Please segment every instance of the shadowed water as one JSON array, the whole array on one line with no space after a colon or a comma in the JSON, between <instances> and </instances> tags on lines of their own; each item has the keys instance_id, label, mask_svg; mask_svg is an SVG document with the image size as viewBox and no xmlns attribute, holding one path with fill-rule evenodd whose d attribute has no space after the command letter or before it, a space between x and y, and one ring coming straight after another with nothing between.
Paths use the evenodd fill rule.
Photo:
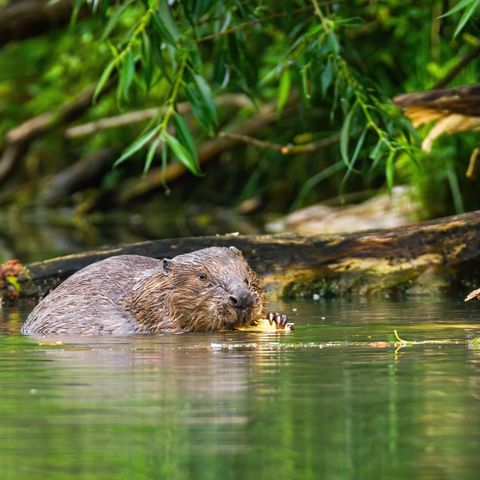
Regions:
<instances>
[{"instance_id":1,"label":"shadowed water","mask_svg":"<svg viewBox=\"0 0 480 480\"><path fill-rule=\"evenodd\" d=\"M289 335L248 333L200 334L65 339L64 345L51 345L17 334L29 308L0 310L0 476L1 480L46 479L366 479L477 479L480 465L480 351L468 345L470 340L480 336L480 305L465 305L461 300L441 301L425 298L406 301L304 301L278 305L296 324L296 331ZM444 344L422 344L396 348L382 343L393 339L394 328L405 341L450 340Z\"/></svg>"}]
</instances>

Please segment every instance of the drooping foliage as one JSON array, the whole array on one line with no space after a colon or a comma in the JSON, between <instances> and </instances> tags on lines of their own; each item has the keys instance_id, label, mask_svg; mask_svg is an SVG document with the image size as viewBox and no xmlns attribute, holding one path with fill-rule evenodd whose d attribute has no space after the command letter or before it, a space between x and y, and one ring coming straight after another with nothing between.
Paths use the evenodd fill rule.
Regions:
<instances>
[{"instance_id":1,"label":"drooping foliage","mask_svg":"<svg viewBox=\"0 0 480 480\"><path fill-rule=\"evenodd\" d=\"M104 173L101 189L134 189L135 178L143 182L157 170L178 161L199 178L187 178L184 193L202 200L225 204L262 194L268 207L280 210L345 193L404 182L414 185L431 215L480 206L474 193L476 184L463 179L470 151L476 142L474 134L439 140L429 156L419 151L417 134L389 99L397 93L432 88L477 45L476 1L444 2L404 2L393 0L383 2L300 0L284 2L264 1L168 0L76 0L71 25L50 35L9 45L3 49L0 88L3 92L1 129L3 133L23 120L53 109L89 85L96 84L94 103L81 121L93 120L148 107L159 109L148 120L114 129L99 128L96 135L66 141L53 134L30 147L24 177L63 170L69 159L109 144L121 147L116 154L115 168ZM202 145L229 140L235 141L214 155L221 165L214 169L206 163ZM476 82L478 63L475 59L459 71L450 85ZM250 117L268 112L268 119L246 134L242 126ZM219 99L240 94L251 101L240 108L227 106ZM53 150L60 161L47 160Z\"/></svg>"}]
</instances>

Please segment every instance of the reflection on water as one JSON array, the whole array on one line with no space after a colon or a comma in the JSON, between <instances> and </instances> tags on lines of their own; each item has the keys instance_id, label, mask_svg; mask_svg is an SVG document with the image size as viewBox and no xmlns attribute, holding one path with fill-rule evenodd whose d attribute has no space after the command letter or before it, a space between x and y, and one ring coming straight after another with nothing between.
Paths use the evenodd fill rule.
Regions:
<instances>
[{"instance_id":1,"label":"reflection on water","mask_svg":"<svg viewBox=\"0 0 480 480\"><path fill-rule=\"evenodd\" d=\"M444 302L416 299L402 302L385 301L363 302L330 301L287 304L277 307L288 311L297 328L294 334L283 336L250 333L81 338L71 338L62 345L39 345L39 341L19 336L18 328L28 309L0 311L0 479L241 479L397 479L414 478L437 479L476 479L480 461L480 352L466 346L469 339L480 336L480 307L455 301ZM371 342L390 340L394 328L407 340L447 339L460 344L412 346L397 351L393 348L371 348Z\"/></svg>"}]
</instances>

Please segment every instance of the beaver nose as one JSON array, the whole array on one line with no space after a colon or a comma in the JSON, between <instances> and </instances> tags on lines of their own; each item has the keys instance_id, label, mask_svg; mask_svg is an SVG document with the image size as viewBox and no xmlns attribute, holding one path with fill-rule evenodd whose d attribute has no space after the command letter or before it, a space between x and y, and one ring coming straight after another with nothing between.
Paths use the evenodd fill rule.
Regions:
<instances>
[{"instance_id":1,"label":"beaver nose","mask_svg":"<svg viewBox=\"0 0 480 480\"><path fill-rule=\"evenodd\" d=\"M253 299L252 295L249 290L240 287L235 289L231 291L229 298L230 305L234 307L243 309L248 307L253 304Z\"/></svg>"}]
</instances>

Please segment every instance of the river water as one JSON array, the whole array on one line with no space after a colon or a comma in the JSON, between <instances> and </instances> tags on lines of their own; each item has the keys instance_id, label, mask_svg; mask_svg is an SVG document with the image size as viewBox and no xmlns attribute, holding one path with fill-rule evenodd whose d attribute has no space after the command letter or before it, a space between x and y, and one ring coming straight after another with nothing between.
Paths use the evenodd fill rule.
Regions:
<instances>
[{"instance_id":1,"label":"river water","mask_svg":"<svg viewBox=\"0 0 480 480\"><path fill-rule=\"evenodd\" d=\"M32 306L0 309L0 476L1 480L48 479L332 479L477 479L480 469L480 353L470 341L480 335L480 305L465 305L460 299L440 300L421 297L407 300L295 301L272 306L287 312L297 328L292 334L224 333L63 339L63 345L19 335L19 328ZM394 329L402 339L415 342L399 348L384 343L393 340Z\"/></svg>"}]
</instances>

